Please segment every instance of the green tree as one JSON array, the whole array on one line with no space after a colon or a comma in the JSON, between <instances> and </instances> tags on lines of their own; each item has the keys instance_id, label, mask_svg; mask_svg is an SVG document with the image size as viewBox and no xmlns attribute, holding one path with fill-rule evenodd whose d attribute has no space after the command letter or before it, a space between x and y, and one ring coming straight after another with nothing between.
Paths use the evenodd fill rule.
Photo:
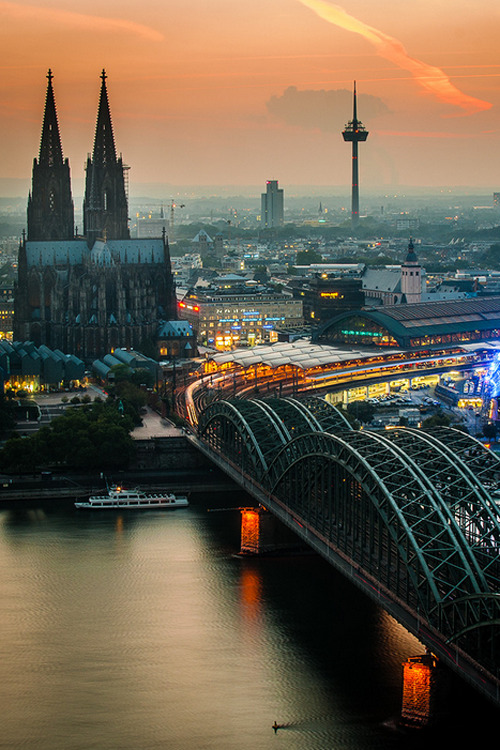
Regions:
<instances>
[{"instance_id":1,"label":"green tree","mask_svg":"<svg viewBox=\"0 0 500 750\"><path fill-rule=\"evenodd\" d=\"M296 265L307 265L315 263L322 263L322 255L318 252L314 250L310 249L308 250L299 251L296 256Z\"/></svg>"},{"instance_id":2,"label":"green tree","mask_svg":"<svg viewBox=\"0 0 500 750\"><path fill-rule=\"evenodd\" d=\"M488 268L496 270L500 268L500 244L492 244L488 250L482 256L482 261Z\"/></svg>"},{"instance_id":3,"label":"green tree","mask_svg":"<svg viewBox=\"0 0 500 750\"><path fill-rule=\"evenodd\" d=\"M125 468L135 451L134 442L130 435L135 423L129 415L120 413L113 402L100 403L94 404L67 409L62 416L56 418L48 425L43 427L33 436L23 439L17 437L7 441L0 453L0 461L6 471L34 471L36 467L48 465L61 465L70 467L101 470Z\"/></svg>"},{"instance_id":4,"label":"green tree","mask_svg":"<svg viewBox=\"0 0 500 750\"><path fill-rule=\"evenodd\" d=\"M11 399L9 400L2 394L0 394L0 436L4 435L14 428L15 424L14 410Z\"/></svg>"},{"instance_id":5,"label":"green tree","mask_svg":"<svg viewBox=\"0 0 500 750\"><path fill-rule=\"evenodd\" d=\"M155 385L155 377L153 373L149 370L145 368L138 368L133 372L131 376L130 381L137 386L143 385L147 387L151 387Z\"/></svg>"},{"instance_id":6,"label":"green tree","mask_svg":"<svg viewBox=\"0 0 500 750\"><path fill-rule=\"evenodd\" d=\"M371 422L375 413L375 408L370 402L357 400L356 401L349 403L347 407L347 412L356 419L363 423L367 423Z\"/></svg>"},{"instance_id":7,"label":"green tree","mask_svg":"<svg viewBox=\"0 0 500 750\"><path fill-rule=\"evenodd\" d=\"M114 393L116 402L121 402L122 408L122 413L128 415L135 425L139 425L143 422L140 416L140 410L147 404L148 398L147 393L141 388L131 382L124 381L116 385Z\"/></svg>"},{"instance_id":8,"label":"green tree","mask_svg":"<svg viewBox=\"0 0 500 750\"><path fill-rule=\"evenodd\" d=\"M483 429L482 427L483 436L488 439L494 440L496 438L497 432L496 424L491 422L484 424Z\"/></svg>"},{"instance_id":9,"label":"green tree","mask_svg":"<svg viewBox=\"0 0 500 750\"><path fill-rule=\"evenodd\" d=\"M442 410L438 410L436 413L431 416L426 418L422 423L422 427L449 426L452 420L449 416L445 414Z\"/></svg>"},{"instance_id":10,"label":"green tree","mask_svg":"<svg viewBox=\"0 0 500 750\"><path fill-rule=\"evenodd\" d=\"M124 364L117 364L110 367L110 373L113 377L115 384L124 380L130 380L132 373L132 369L128 365Z\"/></svg>"}]
</instances>

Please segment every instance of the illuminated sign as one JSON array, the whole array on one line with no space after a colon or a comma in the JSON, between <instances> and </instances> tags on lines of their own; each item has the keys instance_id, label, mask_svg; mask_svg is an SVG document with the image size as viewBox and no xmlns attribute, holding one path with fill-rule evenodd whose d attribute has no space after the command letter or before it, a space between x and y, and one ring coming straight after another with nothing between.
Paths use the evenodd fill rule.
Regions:
<instances>
[{"instance_id":1,"label":"illuminated sign","mask_svg":"<svg viewBox=\"0 0 500 750\"><path fill-rule=\"evenodd\" d=\"M341 333L345 335L363 336L376 337L382 337L384 334L380 332L358 331L350 330L342 330Z\"/></svg>"}]
</instances>

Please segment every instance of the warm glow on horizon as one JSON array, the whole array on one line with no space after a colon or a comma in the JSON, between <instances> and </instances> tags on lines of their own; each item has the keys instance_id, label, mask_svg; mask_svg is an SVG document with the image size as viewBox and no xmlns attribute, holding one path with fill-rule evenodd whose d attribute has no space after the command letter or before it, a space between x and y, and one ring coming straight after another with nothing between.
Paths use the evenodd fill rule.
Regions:
<instances>
[{"instance_id":1,"label":"warm glow on horizon","mask_svg":"<svg viewBox=\"0 0 500 750\"><path fill-rule=\"evenodd\" d=\"M2 121L0 194L26 193L33 159L38 153L48 71L51 67L64 155L69 158L74 185L83 181L86 155L92 149L101 73L105 67L117 150L131 168L131 191L141 193L141 184L200 185L262 185L273 175L283 185L344 186L350 190L350 159L340 134L352 115L352 81L358 81L358 115L371 134L360 163L362 185L373 188L389 185L453 185L498 187L500 122L500 63L497 52L500 10L483 0L436 4L426 0L402 8L399 0L388 0L380 7L367 0L338 4L324 0L191 0L188 5L168 0L152 0L148 3L88 0L84 7L64 0L0 0L2 56Z\"/></svg>"}]
</instances>

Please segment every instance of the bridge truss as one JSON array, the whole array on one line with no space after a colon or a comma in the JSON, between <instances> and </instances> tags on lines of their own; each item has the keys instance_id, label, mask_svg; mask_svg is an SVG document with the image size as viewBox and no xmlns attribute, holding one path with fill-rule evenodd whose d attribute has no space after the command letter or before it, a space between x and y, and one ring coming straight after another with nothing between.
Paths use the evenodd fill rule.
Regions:
<instances>
[{"instance_id":1,"label":"bridge truss","mask_svg":"<svg viewBox=\"0 0 500 750\"><path fill-rule=\"evenodd\" d=\"M308 396L299 400L293 398L213 402L199 417L198 436L223 466L232 466L246 482L246 486L260 489L255 497L265 497L264 504L368 592L383 599L385 608L456 669L461 663L464 675L500 703L499 661L500 646L500 512L487 486L500 479L500 459L478 441L459 430L441 427L430 431L400 428L382 433L352 429L342 413L320 398Z\"/></svg>"}]
</instances>

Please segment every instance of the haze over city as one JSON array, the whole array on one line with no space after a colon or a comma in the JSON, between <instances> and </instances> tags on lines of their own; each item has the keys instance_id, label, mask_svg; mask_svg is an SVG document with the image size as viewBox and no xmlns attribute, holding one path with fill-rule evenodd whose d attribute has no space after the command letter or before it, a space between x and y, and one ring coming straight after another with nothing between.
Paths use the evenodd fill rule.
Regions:
<instances>
[{"instance_id":1,"label":"haze over city","mask_svg":"<svg viewBox=\"0 0 500 750\"><path fill-rule=\"evenodd\" d=\"M131 189L140 195L154 184L216 186L261 185L268 179L279 179L282 186L350 186L350 151L340 133L352 114L352 81L357 81L360 118L371 134L360 154L360 180L365 190L394 186L445 186L498 189L499 153L500 64L496 53L500 10L489 1L441 3L419 0L410 4L388 0L382 6L363 0L352 0L339 5L323 0L187 0L183 3L154 0L148 3L88 0L84 7L64 0L50 2L0 2L3 57L1 162L0 187L3 195L23 195L28 188L33 157L37 156L48 68L52 69L64 155L69 158L74 181L83 178L83 163L92 146L101 70L106 68L117 148L131 167Z\"/></svg>"}]
</instances>

